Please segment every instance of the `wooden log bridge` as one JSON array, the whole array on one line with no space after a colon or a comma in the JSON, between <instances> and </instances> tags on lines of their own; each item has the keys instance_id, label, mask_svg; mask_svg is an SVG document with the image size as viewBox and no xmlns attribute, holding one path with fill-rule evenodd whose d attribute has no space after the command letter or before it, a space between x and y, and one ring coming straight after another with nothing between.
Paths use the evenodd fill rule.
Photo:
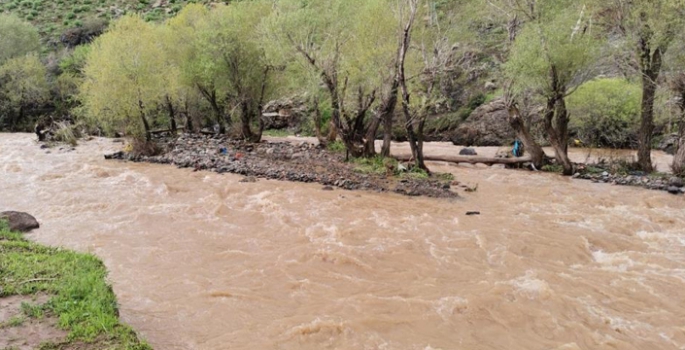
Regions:
<instances>
[{"instance_id":1,"label":"wooden log bridge","mask_svg":"<svg viewBox=\"0 0 685 350\"><path fill-rule=\"evenodd\" d=\"M485 164L491 166L495 164L500 164L511 165L531 162L531 158L527 156L512 158L501 158L477 156L466 156L462 155L446 156L434 156L424 155L424 161L436 161L454 163ZM410 161L414 159L411 155L398 155L394 157L400 161Z\"/></svg>"}]
</instances>

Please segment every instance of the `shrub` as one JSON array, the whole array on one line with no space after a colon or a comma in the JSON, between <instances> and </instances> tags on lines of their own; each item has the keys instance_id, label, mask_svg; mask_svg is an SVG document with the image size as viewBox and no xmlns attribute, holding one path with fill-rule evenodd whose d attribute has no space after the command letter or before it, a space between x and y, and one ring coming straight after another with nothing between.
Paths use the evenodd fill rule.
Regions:
<instances>
[{"instance_id":1,"label":"shrub","mask_svg":"<svg viewBox=\"0 0 685 350\"><path fill-rule=\"evenodd\" d=\"M639 85L619 78L605 78L592 80L579 87L577 91L568 98L568 108L571 116L570 129L571 134L589 146L620 148L628 148L635 144L639 120L641 91Z\"/></svg>"}]
</instances>

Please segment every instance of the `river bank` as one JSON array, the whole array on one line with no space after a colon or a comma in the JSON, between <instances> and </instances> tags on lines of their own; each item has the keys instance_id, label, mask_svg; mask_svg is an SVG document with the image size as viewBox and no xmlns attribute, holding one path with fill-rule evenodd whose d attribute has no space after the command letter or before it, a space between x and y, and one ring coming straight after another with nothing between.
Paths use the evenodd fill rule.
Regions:
<instances>
[{"instance_id":1,"label":"river bank","mask_svg":"<svg viewBox=\"0 0 685 350\"><path fill-rule=\"evenodd\" d=\"M151 350L149 346L138 338L135 332L129 327L120 323L116 298L106 279L107 272L102 262L94 256L56 248L52 248L28 241L20 233L10 232L5 222L0 221L0 349L58 349L89 350L101 349L126 350Z\"/></svg>"},{"instance_id":2,"label":"river bank","mask_svg":"<svg viewBox=\"0 0 685 350\"><path fill-rule=\"evenodd\" d=\"M348 190L366 190L378 192L392 192L409 196L425 196L435 198L455 198L459 195L450 189L453 183L451 175L446 176L439 174L429 176L425 173L409 171L410 166L401 164L389 159L345 161L345 152L332 150L304 141L295 143L283 142L246 143L221 136L211 136L196 134L182 134L177 137L157 140L158 144L163 150L161 154L154 156L142 156L131 153L119 152L105 157L111 159L123 159L132 161L165 164L172 164L180 168L191 168L195 170L205 170L220 173L231 173L245 176L244 182L255 182L259 178L276 180L322 184L324 190L333 190L333 187Z\"/></svg>"}]
</instances>

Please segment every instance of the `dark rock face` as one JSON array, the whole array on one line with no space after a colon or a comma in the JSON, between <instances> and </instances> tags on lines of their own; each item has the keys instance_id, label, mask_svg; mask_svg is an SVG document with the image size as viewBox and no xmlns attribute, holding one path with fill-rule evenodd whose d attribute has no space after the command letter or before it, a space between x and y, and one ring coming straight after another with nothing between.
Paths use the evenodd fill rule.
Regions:
<instances>
[{"instance_id":1,"label":"dark rock face","mask_svg":"<svg viewBox=\"0 0 685 350\"><path fill-rule=\"evenodd\" d=\"M460 150L459 154L461 155L472 156L477 156L477 152L472 148L465 148L461 150Z\"/></svg>"},{"instance_id":2,"label":"dark rock face","mask_svg":"<svg viewBox=\"0 0 685 350\"><path fill-rule=\"evenodd\" d=\"M0 212L0 219L8 221L10 230L14 231L23 232L28 232L39 227L40 226L36 219L31 215L27 213L23 212L10 211Z\"/></svg>"},{"instance_id":3,"label":"dark rock face","mask_svg":"<svg viewBox=\"0 0 685 350\"><path fill-rule=\"evenodd\" d=\"M90 43L97 37L103 33L107 26L106 21L95 20L87 23L82 27L78 27L67 29L60 37L60 42L70 48L73 48L77 46Z\"/></svg>"},{"instance_id":4,"label":"dark rock face","mask_svg":"<svg viewBox=\"0 0 685 350\"><path fill-rule=\"evenodd\" d=\"M508 123L508 112L504 101L500 98L476 108L471 114L455 131L450 140L456 145L473 146L500 146L507 145L514 141L515 137L515 132Z\"/></svg>"}]
</instances>

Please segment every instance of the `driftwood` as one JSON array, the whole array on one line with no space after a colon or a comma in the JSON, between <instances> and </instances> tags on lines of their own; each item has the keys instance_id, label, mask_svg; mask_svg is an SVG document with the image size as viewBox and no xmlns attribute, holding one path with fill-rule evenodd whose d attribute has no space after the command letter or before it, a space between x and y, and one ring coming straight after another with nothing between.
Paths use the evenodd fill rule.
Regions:
<instances>
[{"instance_id":1,"label":"driftwood","mask_svg":"<svg viewBox=\"0 0 685 350\"><path fill-rule=\"evenodd\" d=\"M157 130L149 131L149 134L153 135L155 134L159 134L163 133L172 132L172 130L170 129L163 129L161 130ZM177 131L183 131L184 129L184 127L179 127L178 126Z\"/></svg>"},{"instance_id":2,"label":"driftwood","mask_svg":"<svg viewBox=\"0 0 685 350\"><path fill-rule=\"evenodd\" d=\"M513 158L501 158L477 156L463 156L459 155L449 156L433 156L425 155L424 158L427 161L437 161L453 163L486 164L486 165L501 164L506 164L510 165L531 162L531 158L528 156ZM399 155L394 157L400 161L409 161L413 159L411 155Z\"/></svg>"}]
</instances>

